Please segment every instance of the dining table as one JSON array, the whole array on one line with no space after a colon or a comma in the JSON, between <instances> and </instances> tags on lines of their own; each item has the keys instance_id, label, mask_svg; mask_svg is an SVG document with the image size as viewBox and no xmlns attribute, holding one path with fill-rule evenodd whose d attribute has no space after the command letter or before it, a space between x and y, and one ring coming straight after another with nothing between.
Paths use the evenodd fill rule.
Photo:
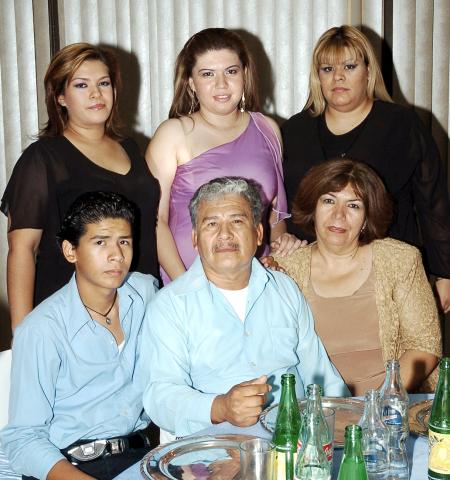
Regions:
<instances>
[{"instance_id":1,"label":"dining table","mask_svg":"<svg viewBox=\"0 0 450 480\"><path fill-rule=\"evenodd\" d=\"M410 472L410 480L424 480L428 478L427 472L428 462L428 440L426 437L410 434L407 440L407 450ZM272 434L262 426L261 421L252 426L243 428L232 425L230 423L224 422L207 428L196 433L191 437L209 435L234 434L248 435L270 439ZM140 462L137 462L115 478L115 480L142 480L148 477L143 477L140 471ZM337 479L339 468L343 453L343 448L335 448L334 451L332 476L332 480ZM410 405L432 398L433 396L429 394L409 394Z\"/></svg>"}]
</instances>

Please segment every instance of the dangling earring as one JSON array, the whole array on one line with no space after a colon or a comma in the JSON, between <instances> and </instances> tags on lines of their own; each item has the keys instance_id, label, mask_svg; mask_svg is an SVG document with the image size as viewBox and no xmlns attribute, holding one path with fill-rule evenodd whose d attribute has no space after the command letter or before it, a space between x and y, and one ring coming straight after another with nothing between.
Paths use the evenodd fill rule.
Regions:
<instances>
[{"instance_id":1,"label":"dangling earring","mask_svg":"<svg viewBox=\"0 0 450 480\"><path fill-rule=\"evenodd\" d=\"M240 105L239 109L241 113L244 113L245 109L245 95L243 91L240 103Z\"/></svg>"},{"instance_id":2,"label":"dangling earring","mask_svg":"<svg viewBox=\"0 0 450 480\"><path fill-rule=\"evenodd\" d=\"M365 231L366 227L366 223L367 224L365 221L360 231L360 235L363 235Z\"/></svg>"},{"instance_id":3,"label":"dangling earring","mask_svg":"<svg viewBox=\"0 0 450 480\"><path fill-rule=\"evenodd\" d=\"M188 115L192 115L193 114L198 103L197 98L196 100L196 95L195 91L191 90L190 89L191 103L190 109Z\"/></svg>"}]
</instances>

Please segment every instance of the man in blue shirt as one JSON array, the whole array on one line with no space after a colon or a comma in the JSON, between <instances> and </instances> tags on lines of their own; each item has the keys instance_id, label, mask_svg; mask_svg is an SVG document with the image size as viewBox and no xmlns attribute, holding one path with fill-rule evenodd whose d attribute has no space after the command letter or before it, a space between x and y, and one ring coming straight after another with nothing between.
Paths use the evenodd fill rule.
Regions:
<instances>
[{"instance_id":1,"label":"man in blue shirt","mask_svg":"<svg viewBox=\"0 0 450 480\"><path fill-rule=\"evenodd\" d=\"M69 283L35 308L17 328L14 334L9 423L0 433L0 439L14 470L28 478L55 480L110 479L140 459L148 449L149 443L145 433L141 431L150 421L143 411L142 398L144 383L140 370L136 369L142 323L146 307L156 290L156 281L152 276L136 273L128 274L132 258L132 229L135 215L132 205L123 197L114 193L96 192L84 194L77 199L67 213L58 238L65 258L75 265L75 273Z\"/></svg>"},{"instance_id":2,"label":"man in blue shirt","mask_svg":"<svg viewBox=\"0 0 450 480\"><path fill-rule=\"evenodd\" d=\"M205 184L196 192L189 206L193 228L192 238L199 255L188 271L160 291L150 305L144 322L142 359L144 366L150 366L148 386L144 394L144 407L153 420L163 429L178 436L191 434L212 424L227 421L238 426L248 426L257 422L263 406L279 400L281 375L288 372L296 374L297 397L304 397L304 386L310 383L322 383L325 395L340 396L348 394L347 386L329 360L321 342L315 333L313 320L309 307L293 281L284 273L267 270L253 257L264 236L261 221L263 207L257 186L241 178L224 177Z\"/></svg>"}]
</instances>

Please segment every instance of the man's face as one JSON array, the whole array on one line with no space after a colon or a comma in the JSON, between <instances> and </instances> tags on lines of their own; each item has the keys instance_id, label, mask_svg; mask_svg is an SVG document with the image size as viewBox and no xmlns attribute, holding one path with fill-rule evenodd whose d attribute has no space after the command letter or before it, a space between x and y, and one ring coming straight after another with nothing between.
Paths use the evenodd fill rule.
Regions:
<instances>
[{"instance_id":1,"label":"man's face","mask_svg":"<svg viewBox=\"0 0 450 480\"><path fill-rule=\"evenodd\" d=\"M131 224L127 221L119 218L106 218L97 223L87 224L85 233L80 237L78 246L74 247L65 239L63 243L63 253L68 261L75 264L78 285L87 288L97 288L114 289L120 287L129 271L133 253Z\"/></svg>"},{"instance_id":2,"label":"man's face","mask_svg":"<svg viewBox=\"0 0 450 480\"><path fill-rule=\"evenodd\" d=\"M261 244L263 236L263 228L261 224L254 225L250 206L246 199L239 195L229 194L212 201L201 201L197 213L197 227L193 230L192 237L194 246L198 251L207 277L212 281L223 278L229 278L243 273L249 275L251 262L257 248Z\"/></svg>"}]
</instances>

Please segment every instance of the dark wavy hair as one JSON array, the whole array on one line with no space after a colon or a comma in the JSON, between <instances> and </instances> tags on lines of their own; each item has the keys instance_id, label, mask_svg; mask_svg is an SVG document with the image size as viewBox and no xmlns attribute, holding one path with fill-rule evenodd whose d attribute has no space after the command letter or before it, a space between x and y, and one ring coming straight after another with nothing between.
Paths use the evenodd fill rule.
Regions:
<instances>
[{"instance_id":1,"label":"dark wavy hair","mask_svg":"<svg viewBox=\"0 0 450 480\"><path fill-rule=\"evenodd\" d=\"M366 225L359 237L360 244L367 244L376 239L385 237L392 220L393 212L393 204L391 198L378 174L370 167L364 163L349 159L334 159L313 167L309 170L299 184L292 208L293 221L308 233L315 235L314 219L317 203L321 195L331 192L339 192L350 184L365 206Z\"/></svg>"},{"instance_id":2,"label":"dark wavy hair","mask_svg":"<svg viewBox=\"0 0 450 480\"><path fill-rule=\"evenodd\" d=\"M68 83L82 63L86 61L99 60L107 67L114 94L113 105L110 115L105 124L105 133L113 139L122 139L120 128L121 124L118 111L118 97L121 86L121 76L116 56L110 49L85 43L74 43L63 48L54 55L48 68L44 79L45 93L45 99L48 116L48 122L38 135L42 137L54 137L62 135L68 121L68 110L59 104L58 97L63 94Z\"/></svg>"},{"instance_id":3,"label":"dark wavy hair","mask_svg":"<svg viewBox=\"0 0 450 480\"><path fill-rule=\"evenodd\" d=\"M177 58L175 68L174 91L174 96L169 113L169 118L178 118L188 114L191 108L193 97L193 93L189 86L189 79L192 75L192 71L199 56L208 51L214 51L224 49L229 49L237 54L244 70L244 90L246 109L253 111L260 111L260 106L258 92L256 85L256 70L254 61L252 56L246 45L238 34L230 30L223 28L207 28L193 35L186 43ZM199 110L199 105L194 103L194 111Z\"/></svg>"},{"instance_id":4,"label":"dark wavy hair","mask_svg":"<svg viewBox=\"0 0 450 480\"><path fill-rule=\"evenodd\" d=\"M98 223L105 219L123 219L128 221L133 231L136 215L136 207L122 195L116 193L99 191L95 192L88 192L81 195L75 200L69 208L61 224L60 229L57 235L57 241L61 247L64 240L69 241L74 247L78 246L80 238L85 234L87 225Z\"/></svg>"}]
</instances>

